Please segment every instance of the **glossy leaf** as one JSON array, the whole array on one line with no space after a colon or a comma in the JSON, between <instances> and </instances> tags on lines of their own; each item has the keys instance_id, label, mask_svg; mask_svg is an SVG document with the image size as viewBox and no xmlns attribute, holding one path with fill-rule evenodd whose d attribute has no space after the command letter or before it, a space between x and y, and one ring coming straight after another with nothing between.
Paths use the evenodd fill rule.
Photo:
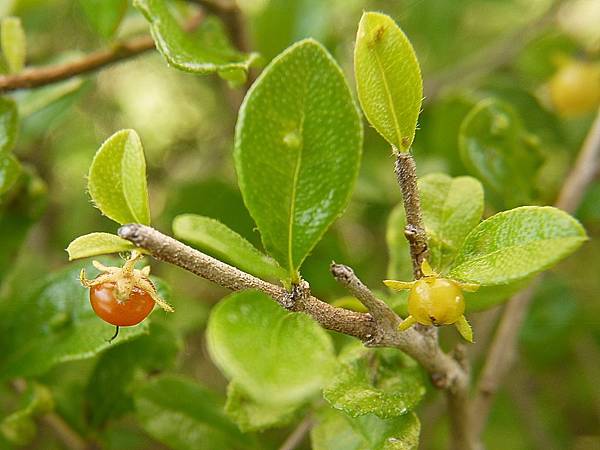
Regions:
<instances>
[{"instance_id":1,"label":"glossy leaf","mask_svg":"<svg viewBox=\"0 0 600 450\"><path fill-rule=\"evenodd\" d=\"M7 154L0 153L0 196L10 190L17 181L21 172L21 166L17 159L11 154L5 153ZM2 204L2 200L0 197L0 204Z\"/></svg>"},{"instance_id":2,"label":"glossy leaf","mask_svg":"<svg viewBox=\"0 0 600 450\"><path fill-rule=\"evenodd\" d=\"M212 359L228 378L232 380L252 399L262 403L282 406L300 404L319 391L332 372L335 362L332 343L329 336L319 325L306 315L287 312L266 295L256 291L243 291L229 296L220 302L212 311L207 328L208 347Z\"/></svg>"},{"instance_id":3,"label":"glossy leaf","mask_svg":"<svg viewBox=\"0 0 600 450\"><path fill-rule=\"evenodd\" d=\"M155 323L150 323L149 333L118 346L111 347L100 356L87 383L86 390L86 403L88 414L87 421L93 428L101 428L109 419L116 419L128 412L133 410L133 391L136 386L136 372L151 373L167 370L174 365L177 354L181 347L181 343L171 331L164 327Z\"/></svg>"},{"instance_id":4,"label":"glossy leaf","mask_svg":"<svg viewBox=\"0 0 600 450\"><path fill-rule=\"evenodd\" d=\"M245 74L251 65L257 59L257 54L245 54L234 49L228 40L222 25L218 20L206 17L196 31L189 33L183 31L169 10L165 0L134 0L134 6L140 10L149 22L151 26L151 32L159 51L171 66L184 71L204 74L211 73L218 73L226 78L231 77L234 73Z\"/></svg>"},{"instance_id":5,"label":"glossy leaf","mask_svg":"<svg viewBox=\"0 0 600 450\"><path fill-rule=\"evenodd\" d=\"M227 398L225 409L226 414L237 424L241 431L245 433L253 431L262 431L269 428L285 426L291 422L296 416L297 405L273 405L268 403L264 403L251 399L236 382L231 382L228 387Z\"/></svg>"},{"instance_id":6,"label":"glossy leaf","mask_svg":"<svg viewBox=\"0 0 600 450\"><path fill-rule=\"evenodd\" d=\"M483 212L484 202L483 188L477 180L471 177L460 177L452 178L443 174L431 174L419 179L418 184L421 198L423 218L427 232L429 249L428 261L437 271L443 271L452 261L467 235L480 221Z\"/></svg>"},{"instance_id":7,"label":"glossy leaf","mask_svg":"<svg viewBox=\"0 0 600 450\"><path fill-rule=\"evenodd\" d=\"M162 376L145 385L135 393L135 406L138 419L145 431L151 436L174 450L231 450L248 447L243 443L251 438L243 436L234 424L227 419L222 412L223 405L219 398L209 390L190 380L172 376Z\"/></svg>"},{"instance_id":8,"label":"glossy leaf","mask_svg":"<svg viewBox=\"0 0 600 450\"><path fill-rule=\"evenodd\" d=\"M107 341L114 333L114 328L97 317L90 306L88 289L82 287L78 278L81 267L73 267L65 271L59 272L39 281L29 288L0 299L0 314L4 319L0 324L0 338L4 350L0 356L0 379L40 375L61 362L90 358L108 348L125 342L134 337L147 333L148 329L148 320L135 327L127 327L122 329L117 340L111 344ZM94 276L98 272L92 267L86 266L89 276Z\"/></svg>"},{"instance_id":9,"label":"glossy leaf","mask_svg":"<svg viewBox=\"0 0 600 450\"><path fill-rule=\"evenodd\" d=\"M174 234L177 238L188 242L196 248L204 251L221 260L229 263L247 272L264 279L273 279L277 280L287 278L287 274L274 260L260 252L244 238L217 220L207 217L191 214L185 214L176 217L172 225Z\"/></svg>"},{"instance_id":10,"label":"glossy leaf","mask_svg":"<svg viewBox=\"0 0 600 450\"><path fill-rule=\"evenodd\" d=\"M88 183L88 189L93 201L103 214L120 224L124 224L134 222L148 225L150 221L149 205L146 178L146 165L142 145L137 133L132 130L121 130L113 135L104 142L96 154L90 168Z\"/></svg>"},{"instance_id":11,"label":"glossy leaf","mask_svg":"<svg viewBox=\"0 0 600 450\"><path fill-rule=\"evenodd\" d=\"M331 382L324 390L323 394L325 398L334 408L339 409L353 417L373 414L383 419L404 415L414 408L425 394L424 380L419 368L414 361L396 349L370 350L359 344L351 344L341 355L342 368L338 370Z\"/></svg>"},{"instance_id":12,"label":"glossy leaf","mask_svg":"<svg viewBox=\"0 0 600 450\"><path fill-rule=\"evenodd\" d=\"M519 117L510 106L494 99L485 99L478 103L465 118L461 126L459 137L461 156L465 165L471 173L482 181L494 196L497 202L501 202L507 208L531 203L534 198L534 179L541 162L534 138L526 133Z\"/></svg>"},{"instance_id":13,"label":"glossy leaf","mask_svg":"<svg viewBox=\"0 0 600 450\"><path fill-rule=\"evenodd\" d=\"M137 249L137 247L128 241L110 233L97 232L81 236L72 241L69 245L66 250L69 255L69 260L73 260L77 259L106 254L117 253ZM144 252L143 248L138 251Z\"/></svg>"},{"instance_id":14,"label":"glossy leaf","mask_svg":"<svg viewBox=\"0 0 600 450\"><path fill-rule=\"evenodd\" d=\"M14 101L6 97L0 97L0 154L11 151L15 143L17 135L19 123L18 122L18 114L16 105Z\"/></svg>"},{"instance_id":15,"label":"glossy leaf","mask_svg":"<svg viewBox=\"0 0 600 450\"><path fill-rule=\"evenodd\" d=\"M358 170L362 143L362 129L359 116L342 73L336 63L322 46L313 40L304 40L294 45L273 60L253 85L243 103L236 129L235 159L240 187L246 204L259 229L266 250L296 279L297 269L331 224L343 211L349 199Z\"/></svg>"},{"instance_id":16,"label":"glossy leaf","mask_svg":"<svg viewBox=\"0 0 600 450\"><path fill-rule=\"evenodd\" d=\"M128 0L78 0L88 21L98 33L101 37L109 38L114 35L127 10L128 4Z\"/></svg>"},{"instance_id":17,"label":"glossy leaf","mask_svg":"<svg viewBox=\"0 0 600 450\"><path fill-rule=\"evenodd\" d=\"M370 415L353 418L331 408L325 408L317 415L316 424L311 431L312 450L417 450L419 442L420 423L416 415L412 413L389 419L381 419L374 415Z\"/></svg>"},{"instance_id":18,"label":"glossy leaf","mask_svg":"<svg viewBox=\"0 0 600 450\"><path fill-rule=\"evenodd\" d=\"M522 207L497 214L480 223L468 236L450 270L449 276L461 280L486 285L505 284L521 280L550 267L576 250L587 238L585 231L579 222L565 212L553 207Z\"/></svg>"},{"instance_id":19,"label":"glossy leaf","mask_svg":"<svg viewBox=\"0 0 600 450\"><path fill-rule=\"evenodd\" d=\"M18 17L5 17L0 22L0 43L3 56L10 73L16 73L21 71L25 65L26 53L26 37L22 26L21 21Z\"/></svg>"},{"instance_id":20,"label":"glossy leaf","mask_svg":"<svg viewBox=\"0 0 600 450\"><path fill-rule=\"evenodd\" d=\"M399 151L408 151L413 141L423 96L422 81L419 64L411 44L408 39L392 18L384 14L372 12L364 12L359 25L354 55L355 74L359 99L363 110L368 120L379 133Z\"/></svg>"}]
</instances>

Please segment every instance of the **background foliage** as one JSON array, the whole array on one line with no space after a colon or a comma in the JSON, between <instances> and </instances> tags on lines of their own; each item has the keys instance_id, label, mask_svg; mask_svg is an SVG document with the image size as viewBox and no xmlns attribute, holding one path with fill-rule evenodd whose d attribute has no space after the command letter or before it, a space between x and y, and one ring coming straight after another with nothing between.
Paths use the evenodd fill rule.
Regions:
<instances>
[{"instance_id":1,"label":"background foliage","mask_svg":"<svg viewBox=\"0 0 600 450\"><path fill-rule=\"evenodd\" d=\"M280 255L280 267L256 251L262 243L241 198L234 169L233 138L243 79L241 68L259 64L254 53L244 54L219 41L224 27L215 19L196 32L198 41L218 42L213 51L203 55L181 34L153 51L103 70L96 76L75 78L35 90L14 92L0 101L0 379L0 450L23 444L48 450L65 447L41 416L53 409L77 434L108 449L277 448L306 413L307 404L318 405L319 426L311 430L314 449L380 448L384 439L402 430L408 446L416 441L417 422L412 413L389 419L387 408L419 403L423 374L402 357L377 351L377 364L404 364L402 381L387 373L388 392L370 384L366 357L344 337L326 332L304 317L293 318L257 293L254 302L287 325L286 332L310 336L315 361L287 360L302 381L296 390L286 373L253 379L236 366L236 353L254 350L235 348L207 317L240 313L250 299L229 297L213 308L228 292L175 268L154 262L152 271L171 286L157 283L177 312L168 316L157 310L145 324L124 331L113 345L93 343L113 330L93 315L76 277L83 263L68 263L65 247L76 237L93 231L115 233L115 224L90 206L85 177L98 147L118 129L135 129L143 141L147 176L151 205L134 205L130 215L162 230L170 233L172 220L179 215L173 233L192 244L211 216L246 239L233 250L212 247L212 253L255 258L254 268L274 280L297 268L310 246L300 247L298 256ZM340 64L348 81L353 79L352 55L358 22L364 9L386 11L401 25L415 48L424 76L425 102L413 146L420 176L441 171L453 177L473 175L485 185L484 218L509 207L552 204L593 118L593 112L567 116L556 108L548 82L565 59L599 60L600 37L585 32L585 21L600 9L594 0L564 2L557 21L542 28L501 66L479 78L474 69L452 78L441 93L432 89L448 70L531 23L550 6L549 1L497 0L240 0L252 51L260 53L263 65L293 43L307 36L321 41ZM600 395L597 384L600 347L599 264L600 182L593 183L576 215L592 238L579 252L551 270L540 287L520 338L520 362L496 402L485 438L488 449L588 448L599 443ZM302 263L302 272L316 296L344 303L345 294L328 273L330 260L350 264L368 285L383 290L382 278L409 279L408 252L388 254L388 223L397 219L400 194L394 178L388 144L374 129L364 126L365 142L357 184L347 209ZM112 45L114 40L149 31L147 19L162 4L153 0L135 1L142 13L127 1L15 0L0 3L0 15L20 16L27 39L27 65L46 65ZM440 394L430 388L415 412L420 417L422 448L444 448L448 419L440 415ZM349 418L318 400L321 380L331 378L334 357L343 347L343 366L324 396L351 416L356 405L339 398L348 386L365 385L375 400L359 406L373 408L372 415ZM470 189L468 179L430 176L421 179L424 198L452 184L457 201L478 220L481 200L460 199L460 189ZM479 341L474 348L476 371L497 309L468 315ZM273 344L273 337L242 329L259 354ZM20 55L4 51L3 72L20 71ZM414 397L398 399L392 395L395 385L415 382ZM485 306L499 304L510 295L510 285L496 296L477 294ZM186 2L176 2L171 20L185 19L195 13ZM464 238L460 230L439 226L440 235L451 241ZM135 142L124 157L136 158L136 135L126 132L116 137ZM433 243L441 265L454 248ZM454 331L442 329L443 344L450 347L456 338ZM2 43L14 38L13 24L2 26ZM400 312L405 306L403 297L389 297ZM494 155L481 154L481 141L492 146ZM499 133L485 134L501 115ZM435 223L438 212L425 210L425 220ZM274 423L285 424L276 430L257 432ZM153 36L162 34L160 24L152 23ZM353 158L344 172L355 170L357 163ZM255 393L270 391L268 402ZM238 147L236 164L245 164ZM357 137L349 136L347 145L352 148ZM283 357L291 351L273 349ZM341 431L349 442L338 442Z\"/></svg>"}]
</instances>

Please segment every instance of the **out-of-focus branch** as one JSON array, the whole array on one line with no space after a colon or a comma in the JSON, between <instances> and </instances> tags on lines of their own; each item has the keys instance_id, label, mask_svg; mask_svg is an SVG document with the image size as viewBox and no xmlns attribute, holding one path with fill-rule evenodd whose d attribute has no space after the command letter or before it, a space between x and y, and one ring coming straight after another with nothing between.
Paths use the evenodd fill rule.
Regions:
<instances>
[{"instance_id":1,"label":"out-of-focus branch","mask_svg":"<svg viewBox=\"0 0 600 450\"><path fill-rule=\"evenodd\" d=\"M516 356L518 340L518 335L540 278L539 276L527 289L515 295L508 303L502 315L498 329L494 337L478 382L471 412L473 431L477 437L483 432L495 395L506 375L510 370ZM598 170L600 163L600 109L586 137L576 162L568 176L559 194L556 206L572 214L577 208L589 184L593 179Z\"/></svg>"},{"instance_id":2,"label":"out-of-focus branch","mask_svg":"<svg viewBox=\"0 0 600 450\"><path fill-rule=\"evenodd\" d=\"M314 424L314 420L310 414L304 418L292 432L287 438L284 442L279 448L279 450L294 450L300 446Z\"/></svg>"}]
</instances>

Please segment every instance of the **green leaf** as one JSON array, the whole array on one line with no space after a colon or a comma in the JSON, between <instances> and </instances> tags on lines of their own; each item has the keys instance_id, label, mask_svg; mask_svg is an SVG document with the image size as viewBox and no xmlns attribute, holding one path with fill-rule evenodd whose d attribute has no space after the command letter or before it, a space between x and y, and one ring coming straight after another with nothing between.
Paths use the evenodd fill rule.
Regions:
<instances>
[{"instance_id":1,"label":"green leaf","mask_svg":"<svg viewBox=\"0 0 600 450\"><path fill-rule=\"evenodd\" d=\"M69 260L73 260L93 256L129 251L137 249L138 251L145 252L137 247L130 242L115 235L109 233L95 232L77 238L70 243L66 250L69 255Z\"/></svg>"},{"instance_id":2,"label":"green leaf","mask_svg":"<svg viewBox=\"0 0 600 450\"><path fill-rule=\"evenodd\" d=\"M98 33L101 37L109 38L114 35L127 10L128 4L128 0L78 0L88 21Z\"/></svg>"},{"instance_id":3,"label":"green leaf","mask_svg":"<svg viewBox=\"0 0 600 450\"><path fill-rule=\"evenodd\" d=\"M505 284L521 280L550 267L576 250L587 238L585 231L579 222L568 214L554 207L518 207L517 208L497 214L480 223L467 237L448 275L460 280L486 285Z\"/></svg>"},{"instance_id":4,"label":"green leaf","mask_svg":"<svg viewBox=\"0 0 600 450\"><path fill-rule=\"evenodd\" d=\"M534 185L535 175L542 162L535 143L535 138L526 132L519 117L509 105L492 98L480 101L463 120L459 136L459 145L463 162L471 174L479 178L491 192L495 199L506 207L512 207L530 203L534 200Z\"/></svg>"},{"instance_id":5,"label":"green leaf","mask_svg":"<svg viewBox=\"0 0 600 450\"><path fill-rule=\"evenodd\" d=\"M226 414L237 424L241 431L245 433L253 431L262 431L269 428L284 426L290 423L296 416L297 405L276 405L261 403L250 398L236 382L231 382L228 387L227 400L225 407Z\"/></svg>"},{"instance_id":6,"label":"green leaf","mask_svg":"<svg viewBox=\"0 0 600 450\"><path fill-rule=\"evenodd\" d=\"M5 153L7 154L0 153L0 196L10 190L19 178L21 171L21 166L17 159L11 154ZM0 204L2 204L2 200L0 197Z\"/></svg>"},{"instance_id":7,"label":"green leaf","mask_svg":"<svg viewBox=\"0 0 600 450\"><path fill-rule=\"evenodd\" d=\"M251 88L242 105L236 129L235 158L240 187L246 204L259 229L266 250L289 272L293 279L297 279L297 269L331 224L342 212L347 204L358 172L362 143L362 129L359 115L341 71L336 63L322 46L313 40L304 40L290 47L271 62Z\"/></svg>"},{"instance_id":8,"label":"green leaf","mask_svg":"<svg viewBox=\"0 0 600 450\"><path fill-rule=\"evenodd\" d=\"M19 17L6 17L1 20L0 25L0 39L2 52L10 73L16 73L21 71L25 65L26 53L26 37Z\"/></svg>"},{"instance_id":9,"label":"green leaf","mask_svg":"<svg viewBox=\"0 0 600 450\"><path fill-rule=\"evenodd\" d=\"M16 140L19 124L19 120L16 104L12 99L5 97L0 97L0 154L10 151L14 145Z\"/></svg>"},{"instance_id":10,"label":"green leaf","mask_svg":"<svg viewBox=\"0 0 600 450\"><path fill-rule=\"evenodd\" d=\"M116 419L133 409L133 390L136 384L136 376L137 372L148 373L153 373L171 368L181 347L181 341L168 329L155 323L151 323L149 333L121 345L113 347L102 353L87 383L86 394L88 417L88 422L96 429L103 427L106 422L111 419Z\"/></svg>"},{"instance_id":11,"label":"green leaf","mask_svg":"<svg viewBox=\"0 0 600 450\"><path fill-rule=\"evenodd\" d=\"M234 49L228 40L222 25L216 18L204 18L197 30L192 33L184 32L168 9L167 4L164 0L134 0L134 6L140 10L151 25L151 32L159 51L171 66L184 71L204 74L217 73L227 79L232 76L231 72L240 72L245 74L259 55L255 54L244 54Z\"/></svg>"},{"instance_id":12,"label":"green leaf","mask_svg":"<svg viewBox=\"0 0 600 450\"><path fill-rule=\"evenodd\" d=\"M48 108L70 104L69 100L74 98L75 94L79 92L84 84L83 78L79 77L75 77L64 81L30 90L18 92L15 96L18 106L19 115L23 120L31 116ZM63 108L55 108L52 112L52 116L59 116Z\"/></svg>"},{"instance_id":13,"label":"green leaf","mask_svg":"<svg viewBox=\"0 0 600 450\"><path fill-rule=\"evenodd\" d=\"M229 379L233 380L252 399L261 403L284 406L302 403L318 392L331 374L335 364L332 342L328 334L319 325L306 315L287 312L264 294L256 291L245 291L229 295L214 308L209 319L207 330L208 349L213 360Z\"/></svg>"},{"instance_id":14,"label":"green leaf","mask_svg":"<svg viewBox=\"0 0 600 450\"><path fill-rule=\"evenodd\" d=\"M190 380L172 376L163 376L147 384L137 391L135 395L135 406L138 419L145 431L151 436L174 450L228 450L248 447L244 442L252 438L243 436L234 424L227 419L222 412L223 404L214 393Z\"/></svg>"},{"instance_id":15,"label":"green leaf","mask_svg":"<svg viewBox=\"0 0 600 450\"><path fill-rule=\"evenodd\" d=\"M420 179L418 183L421 198L423 219L427 230L429 250L428 262L438 271L442 271L451 263L462 244L468 233L480 222L484 206L484 198L483 189L479 181L471 177L460 177L452 178L443 174L430 174Z\"/></svg>"},{"instance_id":16,"label":"green leaf","mask_svg":"<svg viewBox=\"0 0 600 450\"><path fill-rule=\"evenodd\" d=\"M193 214L184 214L176 217L172 225L174 234L177 238L188 242L198 249L205 251L215 257L231 264L245 271L264 279L274 279L278 280L287 278L287 273L272 259L259 251L245 239L225 225L214 219Z\"/></svg>"},{"instance_id":17,"label":"green leaf","mask_svg":"<svg viewBox=\"0 0 600 450\"><path fill-rule=\"evenodd\" d=\"M90 168L88 183L88 189L93 201L103 214L120 224L124 224L134 222L148 225L150 221L149 203L146 180L146 165L142 145L138 135L134 130L121 130L113 135L104 142L96 154Z\"/></svg>"},{"instance_id":18,"label":"green leaf","mask_svg":"<svg viewBox=\"0 0 600 450\"><path fill-rule=\"evenodd\" d=\"M125 342L134 337L147 333L148 321L134 327L123 328L117 340L110 344L108 340L114 332L114 328L97 317L90 306L88 289L82 287L78 278L81 267L75 267L52 275L35 283L32 287L21 292L9 293L0 300L0 340L4 349L0 357L0 379L40 375L61 362L90 358L106 349ZM93 276L97 271L92 267L86 266L88 273Z\"/></svg>"},{"instance_id":19,"label":"green leaf","mask_svg":"<svg viewBox=\"0 0 600 450\"><path fill-rule=\"evenodd\" d=\"M480 222L484 204L482 185L473 177L459 177L453 178L446 175L437 173L427 175L419 179L418 185L421 196L421 203L424 222L428 237L429 252L428 261L434 269L441 273L445 272L461 247L467 234ZM386 237L390 254L390 261L388 267L388 275L391 279L406 280L412 278L412 265L407 241L404 235L404 230L406 223L403 205L399 204L392 212L389 219Z\"/></svg>"},{"instance_id":20,"label":"green leaf","mask_svg":"<svg viewBox=\"0 0 600 450\"><path fill-rule=\"evenodd\" d=\"M423 96L423 89L420 68L413 47L408 39L391 17L380 13L364 12L359 25L354 55L355 74L359 99L363 110L368 120L383 137L398 150L407 152L413 141Z\"/></svg>"},{"instance_id":21,"label":"green leaf","mask_svg":"<svg viewBox=\"0 0 600 450\"><path fill-rule=\"evenodd\" d=\"M354 417L370 414L374 414L382 419L386 419L406 414L416 406L425 393L424 379L419 368L414 361L396 349L387 349L369 350L359 343L348 345L340 356L342 367L336 374L331 383L324 389L323 394L325 398L334 408L339 409Z\"/></svg>"},{"instance_id":22,"label":"green leaf","mask_svg":"<svg viewBox=\"0 0 600 450\"><path fill-rule=\"evenodd\" d=\"M412 413L385 420L374 415L370 415L353 418L331 408L325 408L317 416L317 424L311 429L311 440L313 450L417 450L419 442L420 423L416 415Z\"/></svg>"}]
</instances>

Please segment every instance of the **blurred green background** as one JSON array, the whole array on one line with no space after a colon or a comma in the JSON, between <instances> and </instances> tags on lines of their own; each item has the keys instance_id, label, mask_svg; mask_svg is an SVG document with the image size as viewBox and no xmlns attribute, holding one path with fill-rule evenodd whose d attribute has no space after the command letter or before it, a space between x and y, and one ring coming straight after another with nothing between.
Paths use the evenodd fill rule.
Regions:
<instances>
[{"instance_id":1,"label":"blurred green background","mask_svg":"<svg viewBox=\"0 0 600 450\"><path fill-rule=\"evenodd\" d=\"M172 218L184 212L215 217L258 246L261 240L239 194L232 158L232 143L240 92L214 76L199 76L170 69L158 53L151 51L88 76L77 78L54 86L9 94L18 101L22 117L15 155L47 189L46 200L41 200L43 186L29 187L3 206L0 239L0 276L4 292L17 293L36 280L64 267L79 268L82 262L69 263L64 249L73 238L94 231L116 232L116 225L94 209L86 192L86 175L96 150L105 139L118 129L133 128L141 135L146 154L153 226L169 234ZM555 1L541 0L240 0L251 49L260 52L267 61L299 38L311 36L324 43L343 68L352 87L352 52L357 23L363 10L381 10L393 16L412 41L422 66L426 96L413 149L420 174L443 171L453 176L468 174L458 151L458 130L462 119L479 98L496 97L510 103L534 138L543 162L538 172L531 174L532 204L552 204L594 117L594 110L575 115L563 114L552 101L548 84L561 65L577 60L592 64L600 61L600 2L596 0ZM488 449L600 449L600 245L600 181L595 180L577 213L592 239L581 250L550 272L537 294L521 335L518 366L512 371L495 404L485 439ZM328 273L331 260L351 265L367 285L380 290L387 271L386 224L390 211L400 200L389 147L371 128L365 127L364 158L351 204L304 263L303 274L318 297L333 300L346 295ZM176 314L153 313L152 322L168 328L182 347L169 369L184 374L223 394L226 382L207 356L203 341L205 323L210 307L228 292L169 265L152 262L153 271L170 285ZM0 0L0 14L20 16L27 35L29 66L41 66L110 46L112 40L99 34L81 2L72 0ZM94 369L105 354L58 365L37 379L54 392L57 410L74 429L108 449L164 448L140 428L131 415L110 411L100 427L86 411ZM441 394L433 389L421 407L422 449L444 448L447 430ZM477 371L500 307L470 316L478 341L472 353ZM147 32L147 23L130 4L118 32L118 39ZM0 386L0 414L3 418L18 407L20 399L8 381ZM29 448L64 448L51 430L42 424ZM276 448L292 428L267 432L260 437L263 448ZM507 207L495 192L486 191L486 215ZM37 217L18 252L11 251L20 233L26 232L26 217ZM456 336L443 329L442 343L450 347ZM178 4L182 17L191 13L185 3ZM557 11L541 23L539 19L550 8ZM0 438L0 449L13 447L5 438Z\"/></svg>"}]
</instances>

